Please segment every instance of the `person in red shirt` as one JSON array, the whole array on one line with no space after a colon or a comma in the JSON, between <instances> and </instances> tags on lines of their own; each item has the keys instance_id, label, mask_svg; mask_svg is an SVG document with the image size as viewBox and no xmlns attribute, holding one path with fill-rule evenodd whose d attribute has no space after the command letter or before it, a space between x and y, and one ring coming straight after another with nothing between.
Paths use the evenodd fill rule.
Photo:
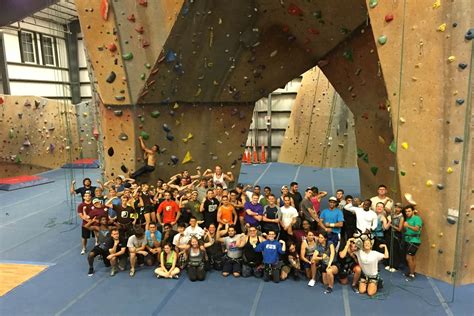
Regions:
<instances>
[{"instance_id":1,"label":"person in red shirt","mask_svg":"<svg viewBox=\"0 0 474 316\"><path fill-rule=\"evenodd\" d=\"M162 225L170 223L173 227L177 222L181 214L180 209L178 205L175 201L171 199L171 194L168 190L164 194L165 201L161 202L157 210L157 218L158 222ZM163 212L163 217L160 216Z\"/></svg>"},{"instance_id":2,"label":"person in red shirt","mask_svg":"<svg viewBox=\"0 0 474 316\"><path fill-rule=\"evenodd\" d=\"M88 215L90 214L92 206L92 194L90 191L86 191L84 194L83 198L83 202L78 205L77 210L78 216L83 220L82 225L82 229L81 233L82 239L82 246L81 255L84 255L86 250L87 244L88 239L91 237L91 231L84 226L88 223L87 222L92 218Z\"/></svg>"}]
</instances>

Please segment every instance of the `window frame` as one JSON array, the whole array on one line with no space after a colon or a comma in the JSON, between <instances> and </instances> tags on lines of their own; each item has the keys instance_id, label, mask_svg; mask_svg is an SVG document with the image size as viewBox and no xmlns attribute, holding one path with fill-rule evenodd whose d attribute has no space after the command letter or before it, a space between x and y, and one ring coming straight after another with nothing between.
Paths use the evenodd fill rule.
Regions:
<instances>
[{"instance_id":1,"label":"window frame","mask_svg":"<svg viewBox=\"0 0 474 316\"><path fill-rule=\"evenodd\" d=\"M31 31L23 30L19 30L18 33L20 48L20 54L22 63L33 64L38 64L38 49L36 39L37 38L35 33ZM31 35L33 52L32 53L34 61L27 61L25 57L26 56L25 51L24 45L22 40L23 38L23 34L29 34Z\"/></svg>"},{"instance_id":2,"label":"window frame","mask_svg":"<svg viewBox=\"0 0 474 316\"><path fill-rule=\"evenodd\" d=\"M54 37L52 36L40 34L41 51L42 63L43 65L48 66L57 66L58 62L56 56L57 49L56 45L56 41ZM45 51L45 46L44 39L47 38L51 40L51 56L53 60L52 64L46 62Z\"/></svg>"}]
</instances>

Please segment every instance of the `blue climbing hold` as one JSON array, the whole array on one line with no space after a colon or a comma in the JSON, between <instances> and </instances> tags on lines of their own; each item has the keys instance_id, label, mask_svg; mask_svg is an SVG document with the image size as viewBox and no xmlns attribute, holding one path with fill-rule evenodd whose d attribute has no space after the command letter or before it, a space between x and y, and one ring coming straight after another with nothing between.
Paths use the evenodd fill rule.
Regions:
<instances>
[{"instance_id":1,"label":"blue climbing hold","mask_svg":"<svg viewBox=\"0 0 474 316\"><path fill-rule=\"evenodd\" d=\"M460 63L458 66L459 68L463 70L467 68L468 64L464 63Z\"/></svg>"},{"instance_id":2,"label":"blue climbing hold","mask_svg":"<svg viewBox=\"0 0 474 316\"><path fill-rule=\"evenodd\" d=\"M459 105L462 105L465 101L465 100L461 98L457 98L459 99L456 99L456 103Z\"/></svg>"},{"instance_id":3,"label":"blue climbing hold","mask_svg":"<svg viewBox=\"0 0 474 316\"><path fill-rule=\"evenodd\" d=\"M177 55L173 50L169 50L166 54L166 55L165 59L166 63L170 63L175 61L177 59Z\"/></svg>"},{"instance_id":4,"label":"blue climbing hold","mask_svg":"<svg viewBox=\"0 0 474 316\"><path fill-rule=\"evenodd\" d=\"M466 33L465 36L466 41L467 40L471 40L474 39L474 28L469 29Z\"/></svg>"},{"instance_id":5,"label":"blue climbing hold","mask_svg":"<svg viewBox=\"0 0 474 316\"><path fill-rule=\"evenodd\" d=\"M174 140L174 136L170 134L167 134L166 136L167 140L172 141Z\"/></svg>"},{"instance_id":6,"label":"blue climbing hold","mask_svg":"<svg viewBox=\"0 0 474 316\"><path fill-rule=\"evenodd\" d=\"M171 162L175 165L179 162L179 160L177 156L173 155L170 157Z\"/></svg>"},{"instance_id":7,"label":"blue climbing hold","mask_svg":"<svg viewBox=\"0 0 474 316\"><path fill-rule=\"evenodd\" d=\"M163 130L167 133L169 133L171 130L167 124L165 124L167 123L163 124Z\"/></svg>"}]
</instances>

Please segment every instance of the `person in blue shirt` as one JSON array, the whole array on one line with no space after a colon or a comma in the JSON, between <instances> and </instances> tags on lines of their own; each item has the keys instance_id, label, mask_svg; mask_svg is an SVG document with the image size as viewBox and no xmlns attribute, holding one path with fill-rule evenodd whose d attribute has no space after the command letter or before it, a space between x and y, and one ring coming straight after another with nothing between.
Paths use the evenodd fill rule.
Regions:
<instances>
[{"instance_id":1,"label":"person in blue shirt","mask_svg":"<svg viewBox=\"0 0 474 316\"><path fill-rule=\"evenodd\" d=\"M344 220L343 214L341 210L337 208L338 202L336 197L330 197L328 201L329 205L329 209L325 209L321 212L319 225L324 231L328 233L328 242L333 243L337 247L340 237L339 237Z\"/></svg>"},{"instance_id":2,"label":"person in blue shirt","mask_svg":"<svg viewBox=\"0 0 474 316\"><path fill-rule=\"evenodd\" d=\"M145 262L148 267L154 264L159 262L160 258L161 250L161 246L162 236L161 232L157 230L157 225L152 221L149 225L149 230L146 230L145 235L147 243L146 246L146 250L148 251L148 255L145 258Z\"/></svg>"},{"instance_id":3,"label":"person in blue shirt","mask_svg":"<svg viewBox=\"0 0 474 316\"><path fill-rule=\"evenodd\" d=\"M262 252L263 257L264 269L264 275L263 279L267 282L271 279L276 283L280 282L280 277L281 263L279 259L279 255L284 254L285 250L285 242L281 240L279 241L275 240L276 232L272 230L270 230L267 235L267 240L257 245L255 249L256 252Z\"/></svg>"}]
</instances>

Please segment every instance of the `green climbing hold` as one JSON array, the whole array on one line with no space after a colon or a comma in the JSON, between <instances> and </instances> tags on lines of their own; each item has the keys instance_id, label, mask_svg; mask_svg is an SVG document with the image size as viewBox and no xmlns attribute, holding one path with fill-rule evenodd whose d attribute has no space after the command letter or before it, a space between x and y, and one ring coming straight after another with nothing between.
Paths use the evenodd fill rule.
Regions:
<instances>
[{"instance_id":1,"label":"green climbing hold","mask_svg":"<svg viewBox=\"0 0 474 316\"><path fill-rule=\"evenodd\" d=\"M362 158L363 161L367 163L369 163L368 155L366 152Z\"/></svg>"},{"instance_id":2,"label":"green climbing hold","mask_svg":"<svg viewBox=\"0 0 474 316\"><path fill-rule=\"evenodd\" d=\"M382 35L378 38L378 42L380 45L384 45L387 41L387 36L383 35Z\"/></svg>"},{"instance_id":3,"label":"green climbing hold","mask_svg":"<svg viewBox=\"0 0 474 316\"><path fill-rule=\"evenodd\" d=\"M15 158L15 163L17 164L21 164L22 162L22 160L20 156L18 154Z\"/></svg>"},{"instance_id":4,"label":"green climbing hold","mask_svg":"<svg viewBox=\"0 0 474 316\"><path fill-rule=\"evenodd\" d=\"M146 76L145 73L143 73L140 75L140 79L142 80L145 80Z\"/></svg>"},{"instance_id":5,"label":"green climbing hold","mask_svg":"<svg viewBox=\"0 0 474 316\"><path fill-rule=\"evenodd\" d=\"M132 60L133 58L133 53L129 52L131 53L127 53L123 55L123 59L126 60Z\"/></svg>"},{"instance_id":6,"label":"green climbing hold","mask_svg":"<svg viewBox=\"0 0 474 316\"><path fill-rule=\"evenodd\" d=\"M389 146L389 150L394 153L396 153L396 143L394 139Z\"/></svg>"},{"instance_id":7,"label":"green climbing hold","mask_svg":"<svg viewBox=\"0 0 474 316\"><path fill-rule=\"evenodd\" d=\"M351 49L349 49L343 52L343 57L348 60L352 62L353 60L353 53Z\"/></svg>"},{"instance_id":8,"label":"green climbing hold","mask_svg":"<svg viewBox=\"0 0 474 316\"><path fill-rule=\"evenodd\" d=\"M143 131L140 133L140 135L144 140L148 140L150 136L147 132Z\"/></svg>"},{"instance_id":9,"label":"green climbing hold","mask_svg":"<svg viewBox=\"0 0 474 316\"><path fill-rule=\"evenodd\" d=\"M403 176L407 175L406 174L406 172L404 171L400 171L400 175Z\"/></svg>"},{"instance_id":10,"label":"green climbing hold","mask_svg":"<svg viewBox=\"0 0 474 316\"><path fill-rule=\"evenodd\" d=\"M150 69L151 68L151 64L147 63L143 66L145 66L145 68Z\"/></svg>"},{"instance_id":11,"label":"green climbing hold","mask_svg":"<svg viewBox=\"0 0 474 316\"><path fill-rule=\"evenodd\" d=\"M369 3L369 7L371 8L375 8L378 4L378 0L370 0Z\"/></svg>"},{"instance_id":12,"label":"green climbing hold","mask_svg":"<svg viewBox=\"0 0 474 316\"><path fill-rule=\"evenodd\" d=\"M357 150L357 154L358 158L362 158L360 157L364 156L365 153L362 149L358 148Z\"/></svg>"},{"instance_id":13,"label":"green climbing hold","mask_svg":"<svg viewBox=\"0 0 474 316\"><path fill-rule=\"evenodd\" d=\"M151 117L154 118L158 118L160 116L160 112L157 110L152 112L151 113Z\"/></svg>"},{"instance_id":14,"label":"green climbing hold","mask_svg":"<svg viewBox=\"0 0 474 316\"><path fill-rule=\"evenodd\" d=\"M319 11L316 11L312 13L313 17L318 18L316 19L321 19L322 17L322 12L318 10Z\"/></svg>"},{"instance_id":15,"label":"green climbing hold","mask_svg":"<svg viewBox=\"0 0 474 316\"><path fill-rule=\"evenodd\" d=\"M370 168L371 171L374 176L376 176L376 175L378 171L378 167L377 167L374 166Z\"/></svg>"},{"instance_id":16,"label":"green climbing hold","mask_svg":"<svg viewBox=\"0 0 474 316\"><path fill-rule=\"evenodd\" d=\"M14 135L14 131L15 130L11 129L9 131L9 138L12 139L13 139Z\"/></svg>"},{"instance_id":17,"label":"green climbing hold","mask_svg":"<svg viewBox=\"0 0 474 316\"><path fill-rule=\"evenodd\" d=\"M142 123L145 122L145 119L142 115L139 119L141 123L142 121Z\"/></svg>"}]
</instances>

